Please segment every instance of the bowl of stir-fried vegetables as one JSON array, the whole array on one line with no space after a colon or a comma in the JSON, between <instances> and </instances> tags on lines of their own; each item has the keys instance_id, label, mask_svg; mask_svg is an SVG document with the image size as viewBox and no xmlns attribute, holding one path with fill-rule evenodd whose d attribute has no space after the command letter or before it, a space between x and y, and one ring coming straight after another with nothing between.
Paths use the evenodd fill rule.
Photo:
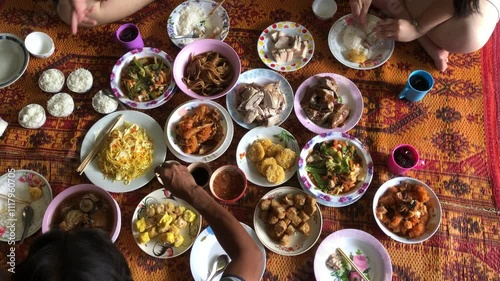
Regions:
<instances>
[{"instance_id":1,"label":"bowl of stir-fried vegetables","mask_svg":"<svg viewBox=\"0 0 500 281\"><path fill-rule=\"evenodd\" d=\"M357 139L345 133L331 132L318 135L306 143L300 154L299 161L298 178L303 189L315 196L320 204L332 207L341 207L349 205L360 199L366 191L373 177L373 162L371 157L365 146Z\"/></svg>"},{"instance_id":2,"label":"bowl of stir-fried vegetables","mask_svg":"<svg viewBox=\"0 0 500 281\"><path fill-rule=\"evenodd\" d=\"M127 105L133 108L144 109L150 109L158 107L164 104L173 96L175 88L175 82L173 78L172 71L173 59L166 53L156 48L147 48L132 50L121 57L114 66L110 77L111 85L114 95Z\"/></svg>"}]
</instances>

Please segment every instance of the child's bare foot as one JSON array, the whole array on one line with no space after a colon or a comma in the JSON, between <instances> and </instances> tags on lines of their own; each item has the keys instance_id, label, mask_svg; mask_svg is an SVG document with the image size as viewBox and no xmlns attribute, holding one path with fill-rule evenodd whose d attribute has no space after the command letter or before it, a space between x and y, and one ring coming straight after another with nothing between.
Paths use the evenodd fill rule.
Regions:
<instances>
[{"instance_id":1,"label":"child's bare foot","mask_svg":"<svg viewBox=\"0 0 500 281\"><path fill-rule=\"evenodd\" d=\"M447 66L449 52L448 52L444 50L440 50L435 54L433 55L429 54L434 61L435 64L438 69L442 72L443 72L447 69L448 65Z\"/></svg>"},{"instance_id":2,"label":"child's bare foot","mask_svg":"<svg viewBox=\"0 0 500 281\"><path fill-rule=\"evenodd\" d=\"M433 60L437 68L442 72L443 72L447 69L448 65L448 58L449 52L443 49L434 43L429 37L425 36L418 38L419 42L428 54Z\"/></svg>"}]
</instances>

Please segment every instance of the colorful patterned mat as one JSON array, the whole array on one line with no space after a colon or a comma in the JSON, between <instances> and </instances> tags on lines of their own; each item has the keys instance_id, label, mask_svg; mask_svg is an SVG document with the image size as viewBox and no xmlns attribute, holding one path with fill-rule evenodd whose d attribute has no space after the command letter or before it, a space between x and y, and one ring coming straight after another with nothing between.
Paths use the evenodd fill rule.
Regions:
<instances>
[{"instance_id":1,"label":"colorful patterned mat","mask_svg":"<svg viewBox=\"0 0 500 281\"><path fill-rule=\"evenodd\" d=\"M267 250L267 267L263 280L314 280L313 263L316 248L325 237L339 229L354 228L363 230L375 236L387 249L392 259L394 280L495 280L500 272L500 142L500 87L497 79L500 75L500 34L498 29L486 47L477 53L450 56L450 68L444 73L438 73L431 60L417 43L398 43L390 60L381 67L366 72L345 68L330 53L327 42L328 31L336 20L349 12L347 1L339 1L339 10L332 20L317 20L311 9L311 1L273 1L227 0L223 6L230 15L230 32L226 40L240 55L243 69L264 68L256 50L258 37L267 26L278 21L292 21L302 24L312 33L316 46L313 58L305 67L297 71L283 74L295 90L306 78L319 73L332 72L346 76L358 86L363 95L365 111L358 125L348 132L367 145L374 161L375 176L366 194L355 204L340 209L321 207L324 223L320 240L306 253L293 257L280 256ZM109 85L109 75L113 65L124 52L111 36L121 23L134 22L139 26L146 45L160 48L175 57L179 50L168 38L166 24L169 14L181 1L157 1L121 22L90 29L80 29L77 35L71 35L69 27L61 22L50 0L4 2L0 15L0 32L12 33L22 38L34 30L45 31L55 40L56 53L48 59L31 58L26 73L13 85L0 90L0 116L11 124L0 140L0 174L6 173L9 168L34 170L47 177L55 194L75 184L90 182L85 176L80 176L74 171L80 162L79 152L82 140L89 128L102 116L92 109L91 100L94 93ZM372 200L378 186L394 176L386 169L385 160L391 149L399 143L411 143L418 149L426 163L424 169L407 174L429 184L440 198L443 209L442 224L435 236L422 244L406 245L393 241L378 228L371 212ZM74 113L66 118L48 117L45 125L39 130L24 129L17 122L18 111L30 102L45 106L50 94L44 93L36 86L40 72L50 68L58 68L67 75L78 66L89 69L94 74L94 86L88 94L72 94L76 105ZM150 257L140 250L131 234L131 216L139 201L148 193L161 187L154 181L137 191L123 194L113 194L122 209L123 226L116 244L128 259L135 280L189 280L191 275L189 267L189 251L176 259L162 260ZM409 73L416 69L425 69L435 77L435 86L422 102L414 103L396 98ZM225 206L241 221L252 226L252 214L257 202L269 189L250 185L247 193L237 204ZM171 110L189 98L179 91L168 103L156 109L144 112L155 118L162 128ZM293 113L282 126L294 134L301 147L314 135L303 128ZM226 163L235 163L236 145L247 130L235 125L234 141L224 156L209 164L214 169ZM22 245L16 245L16 259L22 260L39 231ZM7 243L0 243L0 263L6 268ZM295 177L285 185L299 187ZM225 106L225 98L216 100ZM170 152L166 158L174 159Z\"/></svg>"}]
</instances>

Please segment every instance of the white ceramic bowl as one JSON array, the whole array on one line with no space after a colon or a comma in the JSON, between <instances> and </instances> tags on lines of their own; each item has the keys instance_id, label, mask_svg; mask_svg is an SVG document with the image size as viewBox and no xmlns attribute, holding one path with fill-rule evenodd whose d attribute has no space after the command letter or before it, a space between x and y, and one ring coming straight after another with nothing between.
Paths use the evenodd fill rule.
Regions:
<instances>
[{"instance_id":1,"label":"white ceramic bowl","mask_svg":"<svg viewBox=\"0 0 500 281\"><path fill-rule=\"evenodd\" d=\"M162 60L165 65L167 65L170 70L172 70L173 59L166 53L159 49L155 48L145 47L146 48L132 50L121 57L115 64L110 77L111 85L114 95L120 99L125 104L133 108L142 109L152 109L160 106L167 102L172 97L175 92L175 82L172 74L169 81L169 85L160 96L153 100L142 102L132 100L123 92L121 84L121 79L122 71L127 67L134 57L138 59L149 57L155 57Z\"/></svg>"},{"instance_id":2,"label":"white ceramic bowl","mask_svg":"<svg viewBox=\"0 0 500 281\"><path fill-rule=\"evenodd\" d=\"M316 203L317 210L310 218L307 222L310 226L310 234L307 236L297 230L291 237L289 245L283 246L277 241L271 238L269 231L269 224L263 221L261 217L262 212L259 206L260 202L259 200L255 209L253 217L253 221L256 233L259 239L266 248L280 255L287 256L296 256L304 253L313 247L318 240L322 232L323 220L321 210L318 204ZM281 198L288 194L305 194L305 192L295 187L285 186L281 186L266 193L261 199L262 200L267 199L271 200L277 198Z\"/></svg>"},{"instance_id":3,"label":"white ceramic bowl","mask_svg":"<svg viewBox=\"0 0 500 281\"><path fill-rule=\"evenodd\" d=\"M206 31L204 35L200 38L175 39L180 35L177 31L178 28L185 10L189 7L194 6L201 10L206 15L218 4L216 1L206 0L199 0L197 1L187 1L183 2L174 9L168 18L167 25L167 32L170 39L177 47L182 48L195 41L208 38L212 38L224 41L228 34L230 26L230 20L227 11L221 6L208 18L207 18L205 23ZM220 34L215 36L212 35L217 26L220 30Z\"/></svg>"},{"instance_id":4,"label":"white ceramic bowl","mask_svg":"<svg viewBox=\"0 0 500 281\"><path fill-rule=\"evenodd\" d=\"M366 147L357 139L347 134L343 133L330 132L318 135L306 143L300 154L298 162L298 176L299 182L304 190L317 198L319 204L331 207L343 207L352 204L358 200L363 196L371 182L373 175L373 161ZM358 155L361 159L362 179L358 179L356 186L346 193L344 193L337 195L328 194L320 190L309 177L306 168L306 159L315 145L327 141L332 141L334 140L346 141L350 145L354 146Z\"/></svg>"},{"instance_id":5,"label":"white ceramic bowl","mask_svg":"<svg viewBox=\"0 0 500 281\"><path fill-rule=\"evenodd\" d=\"M413 244L420 243L429 239L436 233L440 225L442 218L442 211L440 202L437 196L430 186L416 179L408 177L397 177L387 181L378 188L373 200L373 214L378 225L384 233L396 241L407 244ZM377 218L376 213L377 206L380 198L389 188L402 184L404 182L425 187L430 198L426 205L430 214L430 218L425 231L423 234L415 238L403 237L394 233L388 228Z\"/></svg>"},{"instance_id":6,"label":"white ceramic bowl","mask_svg":"<svg viewBox=\"0 0 500 281\"><path fill-rule=\"evenodd\" d=\"M180 51L175 59L173 69L173 75L176 83L180 90L192 98L203 100L211 100L219 98L227 94L235 85L240 75L241 69L241 62L239 57L235 50L228 44L216 39L201 39L186 46ZM232 67L233 72L233 76L229 84L225 89L211 96L203 96L189 89L185 83L182 80L185 74L185 70L190 60L191 56L202 54L210 51L215 52L226 58Z\"/></svg>"},{"instance_id":7,"label":"white ceramic bowl","mask_svg":"<svg viewBox=\"0 0 500 281\"><path fill-rule=\"evenodd\" d=\"M208 163L220 157L229 147L233 138L234 131L234 127L230 116L226 109L216 102L208 100L203 101L201 100L191 100L184 103L177 107L170 115L167 120L164 128L164 132L168 148L177 158L185 162L191 163L198 162ZM206 154L188 154L184 152L178 143L175 131L176 131L176 126L183 116L189 113L195 108L203 104L212 109L218 110L220 114L220 122L225 137L219 143L213 150Z\"/></svg>"},{"instance_id":8,"label":"white ceramic bowl","mask_svg":"<svg viewBox=\"0 0 500 281\"><path fill-rule=\"evenodd\" d=\"M31 32L25 39L24 43L27 50L34 56L40 58L48 58L53 54L55 50L55 46L53 41L51 37L45 33L41 32Z\"/></svg>"}]
</instances>

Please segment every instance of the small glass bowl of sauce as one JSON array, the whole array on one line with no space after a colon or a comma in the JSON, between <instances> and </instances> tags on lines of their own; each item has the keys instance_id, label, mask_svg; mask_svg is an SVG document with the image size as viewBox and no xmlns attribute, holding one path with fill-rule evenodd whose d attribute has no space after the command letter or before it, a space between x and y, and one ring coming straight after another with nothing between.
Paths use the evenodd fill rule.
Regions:
<instances>
[{"instance_id":1,"label":"small glass bowl of sauce","mask_svg":"<svg viewBox=\"0 0 500 281\"><path fill-rule=\"evenodd\" d=\"M236 166L232 165L225 165L215 170L210 178L210 189L213 195L219 200L228 203L233 203L240 199L244 194L247 188L247 180L245 175L243 171Z\"/></svg>"}]
</instances>

